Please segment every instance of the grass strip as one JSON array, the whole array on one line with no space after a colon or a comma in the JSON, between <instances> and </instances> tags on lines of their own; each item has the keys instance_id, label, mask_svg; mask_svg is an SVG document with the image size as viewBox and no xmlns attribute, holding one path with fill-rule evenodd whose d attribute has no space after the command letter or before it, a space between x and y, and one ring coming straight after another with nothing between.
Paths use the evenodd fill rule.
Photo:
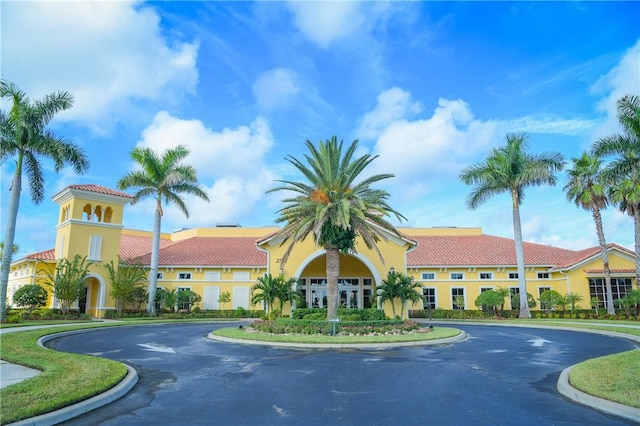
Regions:
<instances>
[{"instance_id":1,"label":"grass strip","mask_svg":"<svg viewBox=\"0 0 640 426\"><path fill-rule=\"evenodd\" d=\"M461 331L455 328L443 327L436 327L432 331L425 333L413 333L409 334L365 336L344 336L340 335L336 336L318 335L286 334L267 334L248 332L244 329L234 328L226 328L215 330L213 334L225 337L245 340L249 340L290 343L315 344L340 344L395 343L419 341L424 341L447 338L457 336Z\"/></svg>"},{"instance_id":2,"label":"grass strip","mask_svg":"<svg viewBox=\"0 0 640 426\"><path fill-rule=\"evenodd\" d=\"M4 360L40 370L42 373L32 378L0 390L0 424L6 424L49 412L86 399L112 388L122 380L127 373L127 367L116 361L84 355L65 353L43 348L37 345L37 339L48 334L80 328L88 328L85 326L44 329L4 334L0 338L1 345L0 357Z\"/></svg>"},{"instance_id":3,"label":"grass strip","mask_svg":"<svg viewBox=\"0 0 640 426\"><path fill-rule=\"evenodd\" d=\"M572 386L588 394L636 408L640 408L640 350L636 349L631 351L587 360L575 366L570 372L569 381Z\"/></svg>"}]
</instances>

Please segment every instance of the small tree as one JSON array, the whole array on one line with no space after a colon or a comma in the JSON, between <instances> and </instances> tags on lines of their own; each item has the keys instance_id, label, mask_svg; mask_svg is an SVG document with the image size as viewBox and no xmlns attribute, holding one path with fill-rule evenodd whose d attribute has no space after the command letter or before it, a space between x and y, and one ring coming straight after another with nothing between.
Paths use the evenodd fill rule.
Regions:
<instances>
[{"instance_id":1,"label":"small tree","mask_svg":"<svg viewBox=\"0 0 640 426\"><path fill-rule=\"evenodd\" d=\"M266 313L271 312L274 304L281 290L279 281L277 277L273 277L271 274L265 273L263 276L258 278L258 281L252 288L251 304L263 303Z\"/></svg>"},{"instance_id":2,"label":"small tree","mask_svg":"<svg viewBox=\"0 0 640 426\"><path fill-rule=\"evenodd\" d=\"M512 309L518 309L519 306L521 306L520 301L520 294L518 293L512 293L511 300ZM527 294L528 308L533 308L537 306L537 303L535 299L532 294L528 293Z\"/></svg>"},{"instance_id":3,"label":"small tree","mask_svg":"<svg viewBox=\"0 0 640 426\"><path fill-rule=\"evenodd\" d=\"M293 308L294 304L298 304L303 300L303 296L301 292L297 288L298 279L293 277L286 280L283 275L279 275L277 279L278 291L277 297L279 301L279 309L281 314L283 310L283 306L285 302L290 302L291 306L291 313L293 312Z\"/></svg>"},{"instance_id":4,"label":"small tree","mask_svg":"<svg viewBox=\"0 0 640 426\"><path fill-rule=\"evenodd\" d=\"M405 319L406 315L406 304L408 301L417 302L422 300L422 295L415 290L423 286L419 283L413 282L413 278L397 272L389 270L387 277L377 289L377 293L380 298L381 304L388 300L391 304L394 318L396 318L395 301L396 299L400 300L402 312L401 319Z\"/></svg>"},{"instance_id":5,"label":"small tree","mask_svg":"<svg viewBox=\"0 0 640 426\"><path fill-rule=\"evenodd\" d=\"M180 290L176 292L176 303L179 310L185 310L190 313L192 306L201 302L202 298L199 294L191 290Z\"/></svg>"},{"instance_id":6,"label":"small tree","mask_svg":"<svg viewBox=\"0 0 640 426\"><path fill-rule=\"evenodd\" d=\"M489 309L494 315L501 316L501 312L496 308L504 304L504 296L500 293L495 290L491 289L491 290L484 291L476 298L475 302L475 306L482 309Z\"/></svg>"},{"instance_id":7,"label":"small tree","mask_svg":"<svg viewBox=\"0 0 640 426\"><path fill-rule=\"evenodd\" d=\"M170 312L174 312L177 305L177 293L176 289L173 289L169 290L164 290L162 299L164 307L168 309Z\"/></svg>"},{"instance_id":8,"label":"small tree","mask_svg":"<svg viewBox=\"0 0 640 426\"><path fill-rule=\"evenodd\" d=\"M223 309L225 304L230 302L231 300L231 296L229 292L227 291L221 293L218 299L218 303L221 304Z\"/></svg>"},{"instance_id":9,"label":"small tree","mask_svg":"<svg viewBox=\"0 0 640 426\"><path fill-rule=\"evenodd\" d=\"M48 292L42 286L35 284L31 285L26 285L18 289L13 296L13 302L20 306L27 308L27 317L30 317L33 310L46 305L48 298Z\"/></svg>"},{"instance_id":10,"label":"small tree","mask_svg":"<svg viewBox=\"0 0 640 426\"><path fill-rule=\"evenodd\" d=\"M597 297L592 297L590 300L592 308L593 310L594 308L597 316L598 314L598 310L600 303L600 299Z\"/></svg>"},{"instance_id":11,"label":"small tree","mask_svg":"<svg viewBox=\"0 0 640 426\"><path fill-rule=\"evenodd\" d=\"M540 301L540 305L541 309L548 311L554 310L556 306L562 305L563 301L563 296L558 292L554 290L546 290L541 293L539 301Z\"/></svg>"},{"instance_id":12,"label":"small tree","mask_svg":"<svg viewBox=\"0 0 640 426\"><path fill-rule=\"evenodd\" d=\"M138 312L142 310L142 305L148 301L148 295L146 290L143 286L138 286L133 289L131 297L132 297L131 303L134 309Z\"/></svg>"},{"instance_id":13,"label":"small tree","mask_svg":"<svg viewBox=\"0 0 640 426\"><path fill-rule=\"evenodd\" d=\"M575 310L577 305L584 300L583 296L579 294L574 292L571 292L566 295L565 296L566 304L568 304L570 308L572 314Z\"/></svg>"},{"instance_id":14,"label":"small tree","mask_svg":"<svg viewBox=\"0 0 640 426\"><path fill-rule=\"evenodd\" d=\"M119 315L121 315L125 303L132 303L134 299L134 290L140 286L147 275L149 269L140 264L130 264L119 262L119 266L115 266L113 260L105 266L109 280L111 284L111 289L110 294L115 300L116 309Z\"/></svg>"},{"instance_id":15,"label":"small tree","mask_svg":"<svg viewBox=\"0 0 640 426\"><path fill-rule=\"evenodd\" d=\"M58 263L53 273L46 271L46 274L55 297L59 302L64 315L68 314L71 306L80 298L84 289L84 282L87 277L89 272L89 267L93 264L85 257L76 254L72 261L65 258L61 259Z\"/></svg>"}]
</instances>

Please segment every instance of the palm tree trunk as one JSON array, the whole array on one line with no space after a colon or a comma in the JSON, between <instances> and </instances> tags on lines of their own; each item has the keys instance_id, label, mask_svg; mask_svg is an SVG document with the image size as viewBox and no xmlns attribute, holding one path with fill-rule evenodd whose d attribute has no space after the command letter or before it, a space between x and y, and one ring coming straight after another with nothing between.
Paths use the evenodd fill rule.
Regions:
<instances>
[{"instance_id":1,"label":"palm tree trunk","mask_svg":"<svg viewBox=\"0 0 640 426\"><path fill-rule=\"evenodd\" d=\"M596 229L602 257L605 277L605 281L607 304L607 312L611 315L615 315L615 310L611 282L611 276L608 253L603 228L602 220L600 210L595 204L592 208L593 217L596 225Z\"/></svg>"},{"instance_id":2,"label":"palm tree trunk","mask_svg":"<svg viewBox=\"0 0 640 426\"><path fill-rule=\"evenodd\" d=\"M513 196L513 218L514 234L516 257L518 275L520 298L520 309L519 318L531 318L528 303L528 296L526 284L524 257L523 243L521 225L518 204L516 195Z\"/></svg>"},{"instance_id":3,"label":"palm tree trunk","mask_svg":"<svg viewBox=\"0 0 640 426\"><path fill-rule=\"evenodd\" d=\"M635 275L636 285L636 289L640 289L640 206L636 206L634 210L634 217L635 237L636 271Z\"/></svg>"},{"instance_id":4,"label":"palm tree trunk","mask_svg":"<svg viewBox=\"0 0 640 426\"><path fill-rule=\"evenodd\" d=\"M155 210L152 241L151 262L149 274L148 296L147 313L154 315L156 314L155 297L157 286L157 281L159 258L160 235L161 223L161 215L160 211L157 207Z\"/></svg>"},{"instance_id":5,"label":"palm tree trunk","mask_svg":"<svg viewBox=\"0 0 640 426\"><path fill-rule=\"evenodd\" d=\"M7 317L7 310L6 300L8 285L8 281L13 251L18 210L19 206L21 189L21 173L22 155L18 155L16 171L11 185L6 228L4 239L4 244L2 252L2 259L0 269L0 321L6 321Z\"/></svg>"},{"instance_id":6,"label":"palm tree trunk","mask_svg":"<svg viewBox=\"0 0 640 426\"><path fill-rule=\"evenodd\" d=\"M339 276L340 264L340 254L338 248L326 248L326 267L327 289L327 320L337 319L337 309L338 305L337 284Z\"/></svg>"}]
</instances>

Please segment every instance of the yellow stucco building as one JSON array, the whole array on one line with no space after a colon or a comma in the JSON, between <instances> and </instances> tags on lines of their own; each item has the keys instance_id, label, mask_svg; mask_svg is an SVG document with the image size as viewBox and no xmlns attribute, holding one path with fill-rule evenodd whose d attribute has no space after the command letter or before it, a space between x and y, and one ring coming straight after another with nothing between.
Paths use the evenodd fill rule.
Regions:
<instances>
[{"instance_id":1,"label":"yellow stucco building","mask_svg":"<svg viewBox=\"0 0 640 426\"><path fill-rule=\"evenodd\" d=\"M506 288L518 293L518 278L513 240L484 234L480 228L437 227L433 228L398 228L400 235L387 234L387 240L378 243L384 262L360 240L356 242L357 253L340 256L339 302L341 307L362 308L379 305L374 291L391 269L410 276L422 285L424 301L407 308L475 309L474 300L485 289ZM189 289L202 296L201 309L261 309L250 304L252 286L266 273L298 278L307 307L326 307L325 255L310 238L295 246L286 264L280 262L287 245L277 238L278 227L245 228L237 226L218 226L211 228L186 229L162 235L157 286L167 289ZM123 229L124 208L132 197L122 192L96 185L71 185L52 198L60 206L55 245L52 249L27 256L12 263L7 297L10 305L14 292L22 285L45 282L45 270L53 271L58 260L79 254L94 262L85 284L86 293L78 302L78 310L101 318L107 310L115 309L104 265L111 261L137 259L146 265L150 264L151 232ZM577 251L526 242L524 248L528 292L537 298L544 290L552 289L564 294L574 292L583 296L582 308L591 308L590 299L597 297L605 307L604 275L599 247L593 247ZM614 244L609 244L610 267L612 271L614 299L624 297L634 282L635 252ZM225 291L231 295L230 303L220 307L219 297ZM51 298L49 307L56 307L58 302ZM390 314L390 305L384 308Z\"/></svg>"}]
</instances>

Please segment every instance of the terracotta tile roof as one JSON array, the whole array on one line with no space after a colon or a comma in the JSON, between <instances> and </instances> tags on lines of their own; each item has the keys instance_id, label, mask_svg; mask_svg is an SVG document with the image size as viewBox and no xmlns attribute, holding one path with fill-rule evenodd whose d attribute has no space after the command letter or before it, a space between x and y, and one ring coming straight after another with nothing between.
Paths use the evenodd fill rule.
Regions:
<instances>
[{"instance_id":1,"label":"terracotta tile roof","mask_svg":"<svg viewBox=\"0 0 640 426\"><path fill-rule=\"evenodd\" d=\"M510 239L488 235L473 235L469 236L411 236L418 244L416 248L407 254L407 267L432 266L487 266L491 265L510 266L516 266L514 241ZM532 243L524 242L525 265L553 266L566 263L576 252L566 249Z\"/></svg>"},{"instance_id":2,"label":"terracotta tile roof","mask_svg":"<svg viewBox=\"0 0 640 426\"><path fill-rule=\"evenodd\" d=\"M126 193L116 190L102 186L94 184L78 184L76 185L69 185L68 188L81 190L103 194L123 197L128 198L133 198L132 196Z\"/></svg>"},{"instance_id":3,"label":"terracotta tile roof","mask_svg":"<svg viewBox=\"0 0 640 426\"><path fill-rule=\"evenodd\" d=\"M255 237L194 237L168 245L160 251L159 265L164 266L258 266L264 267L267 265L267 254L257 249ZM150 252L141 257L143 264L150 264Z\"/></svg>"},{"instance_id":4,"label":"terracotta tile roof","mask_svg":"<svg viewBox=\"0 0 640 426\"><path fill-rule=\"evenodd\" d=\"M613 273L635 274L635 269L611 269L610 272ZM602 274L604 273L604 269L588 269L583 271L586 273L589 274Z\"/></svg>"},{"instance_id":5,"label":"terracotta tile roof","mask_svg":"<svg viewBox=\"0 0 640 426\"><path fill-rule=\"evenodd\" d=\"M25 258L28 259L40 260L51 261L55 260L55 250L53 249L49 249L47 250L31 254L26 256Z\"/></svg>"},{"instance_id":6,"label":"terracotta tile roof","mask_svg":"<svg viewBox=\"0 0 640 426\"><path fill-rule=\"evenodd\" d=\"M122 260L131 260L151 253L152 237L150 236L133 235L127 234L122 234L121 238L120 251L119 255ZM160 239L160 250L172 244L173 244L170 240L164 239Z\"/></svg>"}]
</instances>

